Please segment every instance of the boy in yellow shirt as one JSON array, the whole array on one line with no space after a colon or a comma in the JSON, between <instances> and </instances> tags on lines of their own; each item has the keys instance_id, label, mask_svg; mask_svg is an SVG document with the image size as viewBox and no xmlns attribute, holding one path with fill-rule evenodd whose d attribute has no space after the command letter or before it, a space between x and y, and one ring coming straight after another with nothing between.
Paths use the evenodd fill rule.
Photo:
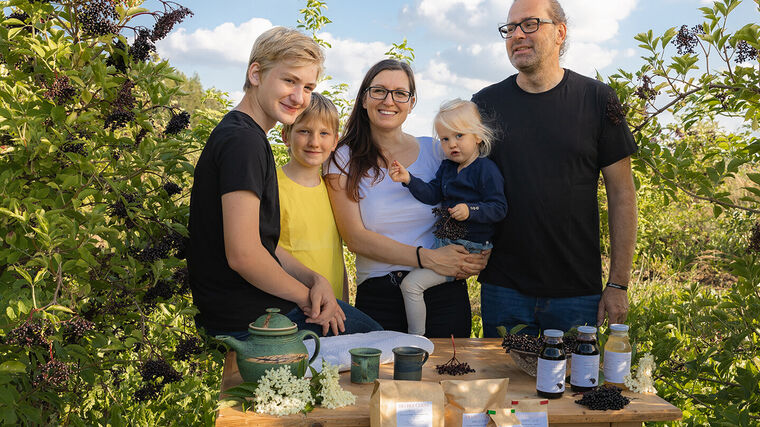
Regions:
<instances>
[{"instance_id":1,"label":"boy in yellow shirt","mask_svg":"<svg viewBox=\"0 0 760 427\"><path fill-rule=\"evenodd\" d=\"M336 296L348 303L348 284L343 255L342 244L334 218L325 184L322 178L321 167L335 148L338 140L339 118L338 111L331 101L318 93L312 91L310 104L298 117L292 125L284 124L282 131L282 140L289 147L290 159L288 163L277 169L279 192L281 231L278 245L307 267L325 277L331 285Z\"/></svg>"}]
</instances>

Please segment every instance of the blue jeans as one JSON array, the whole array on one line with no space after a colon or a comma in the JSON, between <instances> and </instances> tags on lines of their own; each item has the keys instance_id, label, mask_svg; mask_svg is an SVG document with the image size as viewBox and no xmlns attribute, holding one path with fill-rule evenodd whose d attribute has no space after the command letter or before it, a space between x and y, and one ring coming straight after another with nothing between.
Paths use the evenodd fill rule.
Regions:
<instances>
[{"instance_id":1,"label":"blue jeans","mask_svg":"<svg viewBox=\"0 0 760 427\"><path fill-rule=\"evenodd\" d=\"M343 334L363 333L367 332L383 330L382 326L374 320L359 310L344 301L337 300L338 304L341 308L346 316L346 320L344 321L345 331ZM299 330L307 329L312 331L321 336L322 334L322 326L314 323L306 323L306 317L299 308L295 308L285 315L296 324ZM206 334L211 336L224 335L228 335L240 340L246 340L250 335L249 331L226 331L211 329L206 329ZM328 336L333 335L332 331L328 331Z\"/></svg>"},{"instance_id":2,"label":"blue jeans","mask_svg":"<svg viewBox=\"0 0 760 427\"><path fill-rule=\"evenodd\" d=\"M598 306L601 294L574 297L556 298L527 296L514 289L482 283L481 288L481 306L484 337L494 338L499 337L496 327L503 326L509 331L513 327L520 324L528 325L520 333L535 335L546 329L556 329L567 331L576 326L587 325L596 326Z\"/></svg>"},{"instance_id":3,"label":"blue jeans","mask_svg":"<svg viewBox=\"0 0 760 427\"><path fill-rule=\"evenodd\" d=\"M437 248L452 244L461 245L471 253L480 253L485 250L492 249L494 245L490 242L480 243L467 240L463 239L452 240L447 238L441 239L436 237L435 239L434 248Z\"/></svg>"}]
</instances>

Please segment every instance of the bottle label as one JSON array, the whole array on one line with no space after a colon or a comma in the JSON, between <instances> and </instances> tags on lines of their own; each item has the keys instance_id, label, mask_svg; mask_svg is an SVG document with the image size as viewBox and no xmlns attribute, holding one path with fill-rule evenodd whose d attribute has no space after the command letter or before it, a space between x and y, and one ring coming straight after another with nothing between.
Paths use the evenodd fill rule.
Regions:
<instances>
[{"instance_id":1,"label":"bottle label","mask_svg":"<svg viewBox=\"0 0 760 427\"><path fill-rule=\"evenodd\" d=\"M581 355L573 353L572 357L571 366L571 378L570 382L572 385L584 387L594 387L599 385L598 381L599 363L600 355Z\"/></svg>"},{"instance_id":2,"label":"bottle label","mask_svg":"<svg viewBox=\"0 0 760 427\"><path fill-rule=\"evenodd\" d=\"M537 362L537 381L536 386L537 390L544 392L553 393L564 392L565 388L566 360L548 360L539 357Z\"/></svg>"},{"instance_id":3,"label":"bottle label","mask_svg":"<svg viewBox=\"0 0 760 427\"><path fill-rule=\"evenodd\" d=\"M631 357L631 352L622 353L605 350L604 355L604 368L603 370L605 378L605 382L621 384L624 382L624 377L630 373Z\"/></svg>"}]
</instances>

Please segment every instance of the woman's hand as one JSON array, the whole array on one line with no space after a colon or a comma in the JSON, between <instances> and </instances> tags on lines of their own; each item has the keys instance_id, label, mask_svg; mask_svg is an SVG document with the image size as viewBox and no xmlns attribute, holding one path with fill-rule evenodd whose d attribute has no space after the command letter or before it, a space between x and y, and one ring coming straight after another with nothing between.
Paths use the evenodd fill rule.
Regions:
<instances>
[{"instance_id":1,"label":"woman's hand","mask_svg":"<svg viewBox=\"0 0 760 427\"><path fill-rule=\"evenodd\" d=\"M458 276L466 272L464 269L468 263L467 259L470 254L462 245L448 245L433 250L425 249L421 249L420 254L422 266L432 270L439 274L446 276Z\"/></svg>"},{"instance_id":2,"label":"woman's hand","mask_svg":"<svg viewBox=\"0 0 760 427\"><path fill-rule=\"evenodd\" d=\"M307 317L306 322L320 324L322 327L324 336L331 329L336 336L345 331L344 322L346 318L335 297L331 286L327 280L320 276L318 280L312 285L309 291L310 306L301 308Z\"/></svg>"},{"instance_id":3,"label":"woman's hand","mask_svg":"<svg viewBox=\"0 0 760 427\"><path fill-rule=\"evenodd\" d=\"M406 168L398 162L399 161L394 160L391 165L389 169L389 174L391 178L394 182L400 182L406 184L410 183L410 175Z\"/></svg>"}]
</instances>

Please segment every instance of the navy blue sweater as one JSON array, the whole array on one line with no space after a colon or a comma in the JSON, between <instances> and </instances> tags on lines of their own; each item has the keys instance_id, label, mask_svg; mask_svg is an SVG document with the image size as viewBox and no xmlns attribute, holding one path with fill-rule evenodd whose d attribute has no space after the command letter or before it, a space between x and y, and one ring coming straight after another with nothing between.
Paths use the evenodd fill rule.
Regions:
<instances>
[{"instance_id":1,"label":"navy blue sweater","mask_svg":"<svg viewBox=\"0 0 760 427\"><path fill-rule=\"evenodd\" d=\"M490 240L494 233L493 224L505 218L507 211L507 204L504 192L504 180L495 163L489 158L478 158L458 173L457 171L459 164L447 159L443 160L434 179L427 183L415 177L410 174L410 182L407 186L415 198L423 203L431 205L441 203L442 207L450 208L460 203L466 203L469 208L469 218L465 222L468 232L464 239L475 242L482 243Z\"/></svg>"}]
</instances>

